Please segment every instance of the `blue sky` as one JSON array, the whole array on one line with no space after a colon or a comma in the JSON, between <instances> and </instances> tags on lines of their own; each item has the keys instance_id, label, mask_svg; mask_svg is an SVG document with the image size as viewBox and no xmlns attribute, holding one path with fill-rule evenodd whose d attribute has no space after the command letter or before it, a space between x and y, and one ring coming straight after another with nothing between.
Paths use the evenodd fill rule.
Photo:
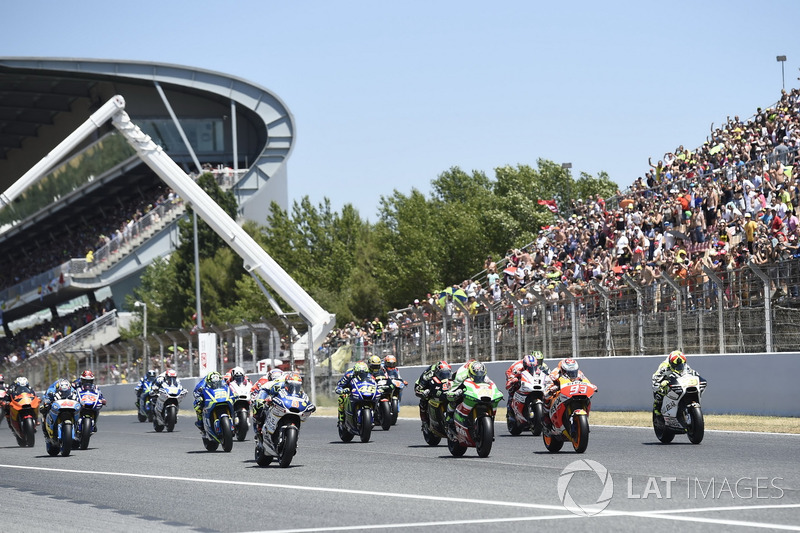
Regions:
<instances>
[{"instance_id":1,"label":"blue sky","mask_svg":"<svg viewBox=\"0 0 800 533\"><path fill-rule=\"evenodd\" d=\"M125 2L32 0L5 5L1 55L118 59L166 62L218 71L248 79L276 93L292 111L297 125L295 149L288 163L290 203L307 194L315 204L329 197L335 210L351 202L365 218L375 221L380 197L416 189L428 194L431 180L452 166L482 171L493 178L496 166L534 164L540 158L573 163L573 174L605 172L623 187L648 170L648 156L656 160L680 144L693 148L703 143L711 125L737 114L743 119L779 99L782 79L776 55L786 55L785 82L787 89L798 86L800 59L796 24L800 17L800 1L621 2L572 2L562 5L540 2L408 1L404 2L326 1L242 1L220 2L174 0Z\"/></svg>"}]
</instances>

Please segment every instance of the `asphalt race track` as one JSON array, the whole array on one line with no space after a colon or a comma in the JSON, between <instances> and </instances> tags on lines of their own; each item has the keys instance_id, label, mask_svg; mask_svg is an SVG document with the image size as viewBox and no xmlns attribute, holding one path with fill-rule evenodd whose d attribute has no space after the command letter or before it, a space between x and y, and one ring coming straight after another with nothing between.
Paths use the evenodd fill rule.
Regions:
<instances>
[{"instance_id":1,"label":"asphalt race track","mask_svg":"<svg viewBox=\"0 0 800 533\"><path fill-rule=\"evenodd\" d=\"M191 414L182 415L174 433L155 433L151 425L137 422L135 416L103 414L88 451L75 450L70 457L48 457L40 429L35 448L19 448L5 423L0 429L0 495L4 522L26 531L63 530L68 524L86 531L283 531L388 530L481 532L576 527L586 531L638 531L675 528L687 531L735 531L755 528L800 531L800 436L708 432L702 445L692 445L681 435L670 445L658 444L651 429L593 427L587 453L578 456L567 443L561 453L548 454L540 438L528 435L511 437L500 422L491 456L481 460L471 448L463 458L452 458L445 445L429 448L422 439L418 421L403 418L388 433L376 428L369 443L340 443L332 417L313 417L301 428L297 455L289 468L258 467L253 460L253 441L236 442L232 452L205 452ZM561 471L573 463L573 473Z\"/></svg>"}]
</instances>

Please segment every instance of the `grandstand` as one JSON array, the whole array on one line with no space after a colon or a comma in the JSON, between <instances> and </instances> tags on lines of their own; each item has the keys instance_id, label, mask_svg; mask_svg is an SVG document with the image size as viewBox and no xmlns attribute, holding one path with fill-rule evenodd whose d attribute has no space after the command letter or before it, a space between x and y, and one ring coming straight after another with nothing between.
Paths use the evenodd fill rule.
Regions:
<instances>
[{"instance_id":1,"label":"grandstand","mask_svg":"<svg viewBox=\"0 0 800 533\"><path fill-rule=\"evenodd\" d=\"M295 126L291 112L275 94L244 79L206 70L148 62L44 58L0 58L0 190L6 190L114 94L125 97L128 115L188 173L213 172L222 187L234 191L240 218L263 223L272 200L285 209L288 205L286 162L293 147ZM8 346L14 322L47 310L57 318L59 306L80 297L87 297L93 314L120 308L147 265L175 249L178 239L177 222L185 212L184 205L106 124L64 159L44 180L31 187L12 203L0 196L0 317ZM95 301L100 289L111 296L104 302ZM105 341L112 340L117 326L113 323Z\"/></svg>"}]
</instances>

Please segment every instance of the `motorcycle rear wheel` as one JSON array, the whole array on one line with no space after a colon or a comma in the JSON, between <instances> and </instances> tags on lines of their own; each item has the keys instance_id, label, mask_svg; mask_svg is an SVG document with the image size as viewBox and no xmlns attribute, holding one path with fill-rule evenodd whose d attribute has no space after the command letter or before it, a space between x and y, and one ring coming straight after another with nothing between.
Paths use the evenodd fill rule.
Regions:
<instances>
[{"instance_id":1,"label":"motorcycle rear wheel","mask_svg":"<svg viewBox=\"0 0 800 533\"><path fill-rule=\"evenodd\" d=\"M81 450L85 450L88 448L91 435L92 421L91 417L85 416L81 420L81 429L79 447Z\"/></svg>"},{"instance_id":2,"label":"motorcycle rear wheel","mask_svg":"<svg viewBox=\"0 0 800 533\"><path fill-rule=\"evenodd\" d=\"M364 443L369 442L371 434L373 425L373 414L371 408L363 408L361 415L361 426L359 430L359 434L361 442Z\"/></svg>"},{"instance_id":3,"label":"motorcycle rear wheel","mask_svg":"<svg viewBox=\"0 0 800 533\"><path fill-rule=\"evenodd\" d=\"M247 413L247 409L239 409L236 414L237 420L235 433L238 441L244 441L248 430Z\"/></svg>"},{"instance_id":4,"label":"motorcycle rear wheel","mask_svg":"<svg viewBox=\"0 0 800 533\"><path fill-rule=\"evenodd\" d=\"M692 444L700 444L704 437L704 418L701 409L697 406L692 406L687 408L688 426L687 434L689 439Z\"/></svg>"},{"instance_id":5,"label":"motorcycle rear wheel","mask_svg":"<svg viewBox=\"0 0 800 533\"><path fill-rule=\"evenodd\" d=\"M168 433L173 431L177 421L177 406L173 405L168 405L165 415L165 424Z\"/></svg>"},{"instance_id":6,"label":"motorcycle rear wheel","mask_svg":"<svg viewBox=\"0 0 800 533\"><path fill-rule=\"evenodd\" d=\"M256 443L255 452L255 460L257 464L261 467L266 467L272 462L273 458L271 455L266 455L264 447L260 443Z\"/></svg>"},{"instance_id":7,"label":"motorcycle rear wheel","mask_svg":"<svg viewBox=\"0 0 800 533\"><path fill-rule=\"evenodd\" d=\"M392 426L396 425L398 419L399 413L400 404L399 403L399 398L393 397L391 401L391 424Z\"/></svg>"},{"instance_id":8,"label":"motorcycle rear wheel","mask_svg":"<svg viewBox=\"0 0 800 533\"><path fill-rule=\"evenodd\" d=\"M61 440L60 445L61 449L60 451L61 455L65 457L69 456L72 450L73 423L66 421L62 422L61 429Z\"/></svg>"},{"instance_id":9,"label":"motorcycle rear wheel","mask_svg":"<svg viewBox=\"0 0 800 533\"><path fill-rule=\"evenodd\" d=\"M285 427L284 438L280 452L279 464L281 468L285 468L289 466L296 452L298 433L298 429L294 426Z\"/></svg>"},{"instance_id":10,"label":"motorcycle rear wheel","mask_svg":"<svg viewBox=\"0 0 800 533\"><path fill-rule=\"evenodd\" d=\"M662 443L666 444L670 443L674 439L675 433L670 429L666 427L662 416L657 415L653 412L653 425L655 434L658 440Z\"/></svg>"},{"instance_id":11,"label":"motorcycle rear wheel","mask_svg":"<svg viewBox=\"0 0 800 533\"><path fill-rule=\"evenodd\" d=\"M511 410L510 406L506 415L506 427L508 427L508 432L515 436L522 434L522 428L517 424L517 420Z\"/></svg>"},{"instance_id":12,"label":"motorcycle rear wheel","mask_svg":"<svg viewBox=\"0 0 800 533\"><path fill-rule=\"evenodd\" d=\"M460 457L464 455L466 451L466 447L461 445L456 441L450 440L448 437L447 442L449 451L453 457Z\"/></svg>"},{"instance_id":13,"label":"motorcycle rear wheel","mask_svg":"<svg viewBox=\"0 0 800 533\"><path fill-rule=\"evenodd\" d=\"M380 402L379 408L380 414L381 427L383 431L388 431L391 427L391 408L389 402Z\"/></svg>"},{"instance_id":14,"label":"motorcycle rear wheel","mask_svg":"<svg viewBox=\"0 0 800 533\"><path fill-rule=\"evenodd\" d=\"M422 430L424 439L426 443L430 446L438 446L442 438L432 433L427 425L425 425Z\"/></svg>"},{"instance_id":15,"label":"motorcycle rear wheel","mask_svg":"<svg viewBox=\"0 0 800 533\"><path fill-rule=\"evenodd\" d=\"M338 422L337 427L340 439L344 442L347 443L351 442L354 436L345 426L345 422Z\"/></svg>"},{"instance_id":16,"label":"motorcycle rear wheel","mask_svg":"<svg viewBox=\"0 0 800 533\"><path fill-rule=\"evenodd\" d=\"M530 413L531 419L531 424L532 434L535 436L539 436L542 431L542 421L544 417L544 405L540 402L534 402Z\"/></svg>"},{"instance_id":17,"label":"motorcycle rear wheel","mask_svg":"<svg viewBox=\"0 0 800 533\"><path fill-rule=\"evenodd\" d=\"M230 452L233 447L233 432L231 423L231 419L228 417L222 417L220 420L220 427L222 435L222 450L225 452Z\"/></svg>"},{"instance_id":18,"label":"motorcycle rear wheel","mask_svg":"<svg viewBox=\"0 0 800 533\"><path fill-rule=\"evenodd\" d=\"M574 417L573 422L574 426L573 441L573 447L576 453L584 453L588 446L589 430L588 417L583 415Z\"/></svg>"},{"instance_id":19,"label":"motorcycle rear wheel","mask_svg":"<svg viewBox=\"0 0 800 533\"><path fill-rule=\"evenodd\" d=\"M483 458L488 457L491 451L494 438L493 431L493 425L491 417L487 416L482 417L477 419L475 428L476 448L479 457Z\"/></svg>"},{"instance_id":20,"label":"motorcycle rear wheel","mask_svg":"<svg viewBox=\"0 0 800 533\"><path fill-rule=\"evenodd\" d=\"M29 447L33 447L35 443L35 420L32 418L27 418L22 421L22 430L24 437L23 441L25 446Z\"/></svg>"},{"instance_id":21,"label":"motorcycle rear wheel","mask_svg":"<svg viewBox=\"0 0 800 533\"><path fill-rule=\"evenodd\" d=\"M556 438L543 435L543 440L546 447L549 452L554 453L559 452L563 445L563 441Z\"/></svg>"}]
</instances>

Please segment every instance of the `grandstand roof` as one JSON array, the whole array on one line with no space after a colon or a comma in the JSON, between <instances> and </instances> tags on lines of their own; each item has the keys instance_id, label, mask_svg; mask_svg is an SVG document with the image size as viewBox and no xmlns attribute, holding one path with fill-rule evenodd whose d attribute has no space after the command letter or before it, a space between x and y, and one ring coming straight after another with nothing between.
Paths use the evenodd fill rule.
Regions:
<instances>
[{"instance_id":1,"label":"grandstand roof","mask_svg":"<svg viewBox=\"0 0 800 533\"><path fill-rule=\"evenodd\" d=\"M293 148L294 120L285 104L267 89L237 77L201 69L151 62L89 59L40 58L0 58L0 192L4 191L78 127L97 109L117 93L125 97L127 114L149 134L164 133L157 141L172 158L188 171L196 170L188 148L164 131L172 122L169 112L158 91L159 86L185 130L194 123L213 130L212 141L204 145L187 130L192 147L201 164L237 167L245 173L233 187L242 217L263 223L271 200L286 208L288 204L286 161ZM19 254L21 249L31 252L44 237L56 234L84 215L104 209L113 210L115 204L132 201L140 190L160 181L147 166L134 158L72 194L57 199L54 203L0 235L0 254ZM59 302L46 298L5 312L7 321ZM74 151L79 152L114 128L107 123ZM74 291L66 290L55 297L62 301L75 296ZM235 143L231 117L235 105L236 132Z\"/></svg>"}]
</instances>

